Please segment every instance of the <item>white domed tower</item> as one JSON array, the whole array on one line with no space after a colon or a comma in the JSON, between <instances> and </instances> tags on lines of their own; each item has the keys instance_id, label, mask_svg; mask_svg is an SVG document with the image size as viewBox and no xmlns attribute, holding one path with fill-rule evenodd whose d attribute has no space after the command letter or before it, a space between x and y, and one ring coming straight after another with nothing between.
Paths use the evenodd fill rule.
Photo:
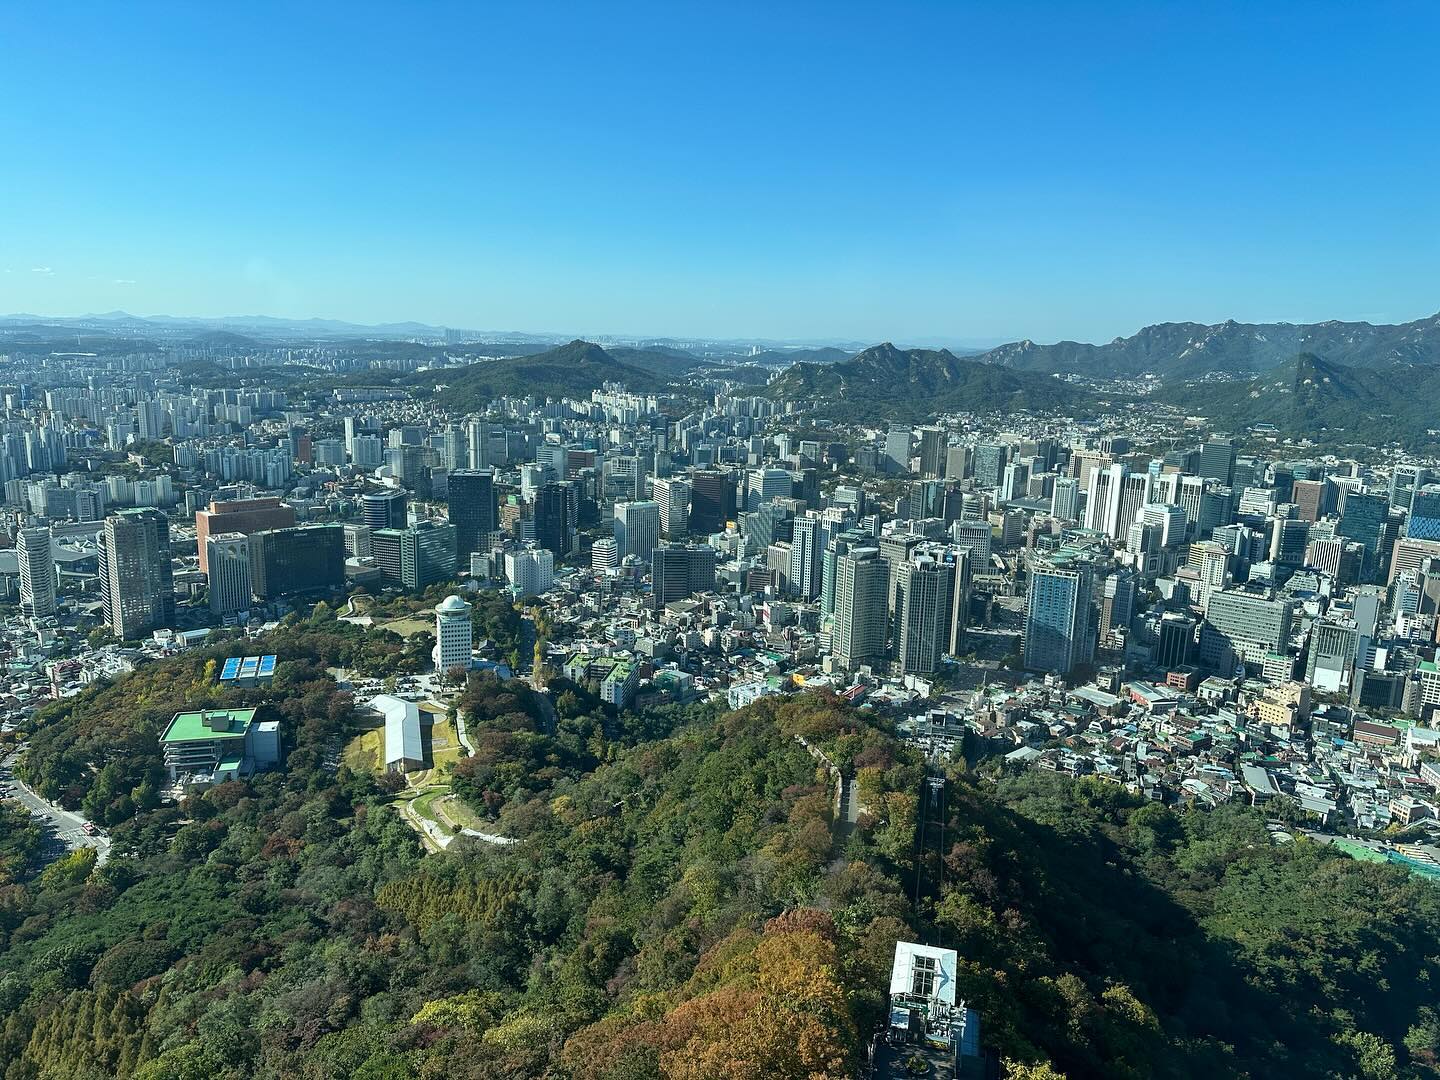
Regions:
<instances>
[{"instance_id":1,"label":"white domed tower","mask_svg":"<svg viewBox=\"0 0 1440 1080\"><path fill-rule=\"evenodd\" d=\"M453 593L436 606L436 643L433 654L437 672L443 674L457 667L466 669L470 667L473 643L471 616L471 605Z\"/></svg>"}]
</instances>

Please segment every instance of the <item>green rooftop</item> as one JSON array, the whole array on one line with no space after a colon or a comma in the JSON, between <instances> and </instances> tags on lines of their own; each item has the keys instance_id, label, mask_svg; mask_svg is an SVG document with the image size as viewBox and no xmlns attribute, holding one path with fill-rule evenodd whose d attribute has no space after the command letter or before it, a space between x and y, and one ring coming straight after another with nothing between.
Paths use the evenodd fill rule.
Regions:
<instances>
[{"instance_id":1,"label":"green rooftop","mask_svg":"<svg viewBox=\"0 0 1440 1080\"><path fill-rule=\"evenodd\" d=\"M256 708L227 710L221 709L177 713L160 739L163 744L243 738L255 716Z\"/></svg>"}]
</instances>

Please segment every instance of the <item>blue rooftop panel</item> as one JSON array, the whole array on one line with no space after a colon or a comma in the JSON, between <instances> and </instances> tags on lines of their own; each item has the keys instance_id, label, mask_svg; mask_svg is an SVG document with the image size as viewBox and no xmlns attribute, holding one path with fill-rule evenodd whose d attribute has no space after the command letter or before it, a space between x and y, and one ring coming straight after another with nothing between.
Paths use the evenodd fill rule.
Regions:
<instances>
[{"instance_id":1,"label":"blue rooftop panel","mask_svg":"<svg viewBox=\"0 0 1440 1080\"><path fill-rule=\"evenodd\" d=\"M232 680L236 678L241 664L241 658L237 657L232 657L225 660L220 677L222 681Z\"/></svg>"},{"instance_id":2,"label":"blue rooftop panel","mask_svg":"<svg viewBox=\"0 0 1440 1080\"><path fill-rule=\"evenodd\" d=\"M260 658L258 674L262 677L273 675L278 658L274 655L265 655Z\"/></svg>"}]
</instances>

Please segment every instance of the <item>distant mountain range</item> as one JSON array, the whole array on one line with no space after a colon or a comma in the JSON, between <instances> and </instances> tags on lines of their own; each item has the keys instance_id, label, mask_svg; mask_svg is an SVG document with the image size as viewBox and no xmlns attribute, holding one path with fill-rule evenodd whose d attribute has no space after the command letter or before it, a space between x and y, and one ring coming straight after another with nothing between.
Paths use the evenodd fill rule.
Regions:
<instances>
[{"instance_id":1,"label":"distant mountain range","mask_svg":"<svg viewBox=\"0 0 1440 1080\"><path fill-rule=\"evenodd\" d=\"M1133 335L1101 345L1064 341L1045 346L1028 340L999 346L979 355L976 359L1012 369L1045 374L1066 373L1102 378L1126 377L1152 373L1163 378L1191 379L1217 372L1236 374L1260 373L1284 364L1300 353L1310 353L1336 364L1355 366L1402 362L1426 364L1440 363L1440 314L1398 326L1332 321L1313 324L1244 324L1231 321L1211 326L1194 323L1163 323L1145 327Z\"/></svg>"},{"instance_id":2,"label":"distant mountain range","mask_svg":"<svg viewBox=\"0 0 1440 1080\"><path fill-rule=\"evenodd\" d=\"M768 393L778 398L808 402L824 402L826 410L841 418L886 417L919 418L945 411L989 412L994 411L1045 410L1064 415L1089 407L1090 395L1057 379L956 356L947 350L903 349L887 342L867 349L848 360L827 364L797 363L768 385Z\"/></svg>"}]
</instances>

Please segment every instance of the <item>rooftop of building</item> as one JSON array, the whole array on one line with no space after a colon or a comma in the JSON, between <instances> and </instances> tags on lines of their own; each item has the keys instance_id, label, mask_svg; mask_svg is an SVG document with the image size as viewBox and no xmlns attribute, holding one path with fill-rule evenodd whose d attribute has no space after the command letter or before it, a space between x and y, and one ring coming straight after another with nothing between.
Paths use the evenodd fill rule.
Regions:
<instances>
[{"instance_id":1,"label":"rooftop of building","mask_svg":"<svg viewBox=\"0 0 1440 1080\"><path fill-rule=\"evenodd\" d=\"M256 714L256 708L201 710L177 713L161 737L162 744L243 738Z\"/></svg>"}]
</instances>

